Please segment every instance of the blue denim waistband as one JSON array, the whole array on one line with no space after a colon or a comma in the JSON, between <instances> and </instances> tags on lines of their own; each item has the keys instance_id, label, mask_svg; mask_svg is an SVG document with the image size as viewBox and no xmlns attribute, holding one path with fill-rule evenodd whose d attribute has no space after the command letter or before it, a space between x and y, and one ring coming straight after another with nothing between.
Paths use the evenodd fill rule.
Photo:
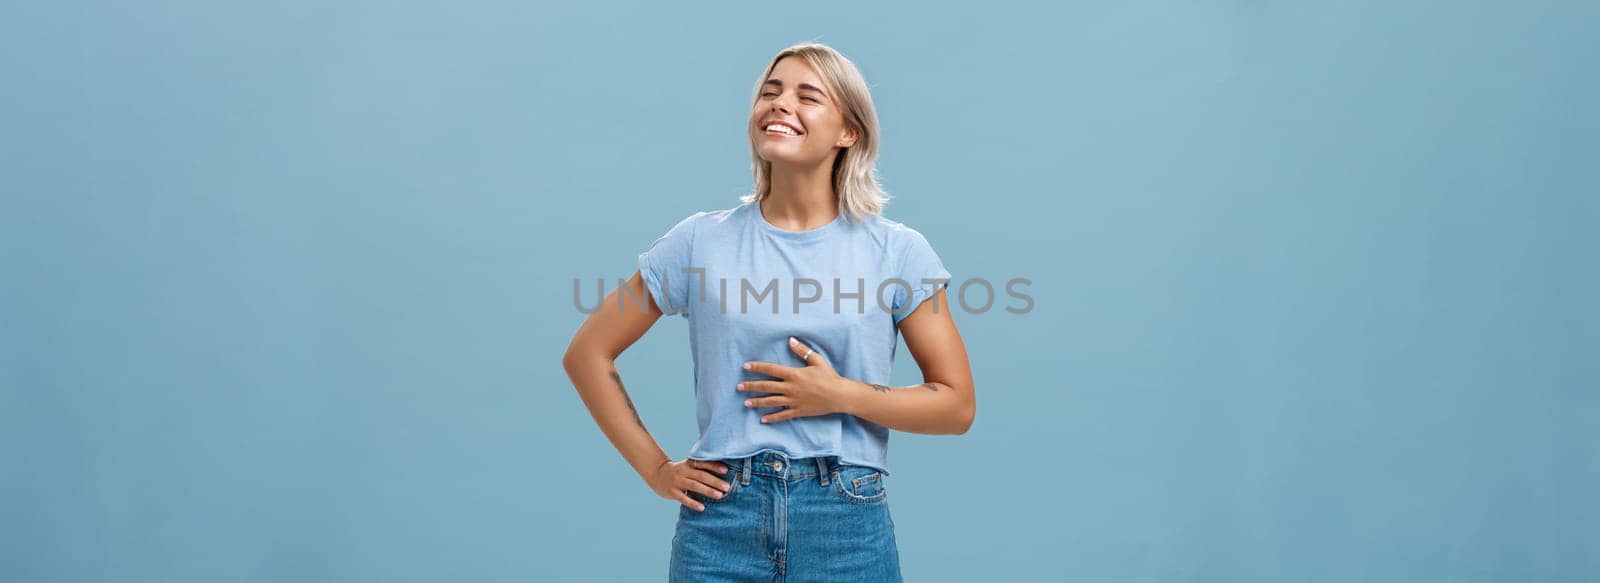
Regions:
<instances>
[{"instance_id":1,"label":"blue denim waistband","mask_svg":"<svg viewBox=\"0 0 1600 583\"><path fill-rule=\"evenodd\" d=\"M739 478L742 485L749 485L752 475L766 476L785 480L796 480L817 477L823 486L829 485L830 476L839 464L837 456L823 456L804 458L790 458L781 452L763 451L751 456L724 460L725 464L739 472Z\"/></svg>"}]
</instances>

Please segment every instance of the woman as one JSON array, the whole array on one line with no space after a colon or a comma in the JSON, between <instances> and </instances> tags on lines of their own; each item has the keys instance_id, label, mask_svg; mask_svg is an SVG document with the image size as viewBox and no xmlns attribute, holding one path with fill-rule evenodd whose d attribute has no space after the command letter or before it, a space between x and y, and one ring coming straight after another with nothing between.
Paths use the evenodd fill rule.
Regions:
<instances>
[{"instance_id":1,"label":"woman","mask_svg":"<svg viewBox=\"0 0 1600 583\"><path fill-rule=\"evenodd\" d=\"M669 570L673 581L821 579L859 581L900 581L898 554L887 504L887 431L961 435L976 413L968 356L944 296L949 274L922 234L879 214L886 200L874 173L879 127L866 84L853 63L827 45L806 42L779 52L759 80L748 123L756 188L733 209L696 213L677 224L639 256L639 268L578 330L564 358L565 368L602 431L657 494L681 503ZM665 313L682 314L690 323L700 437L683 460L674 461L658 446L640 421L613 362ZM926 382L902 388L887 387L898 333L903 336Z\"/></svg>"}]
</instances>

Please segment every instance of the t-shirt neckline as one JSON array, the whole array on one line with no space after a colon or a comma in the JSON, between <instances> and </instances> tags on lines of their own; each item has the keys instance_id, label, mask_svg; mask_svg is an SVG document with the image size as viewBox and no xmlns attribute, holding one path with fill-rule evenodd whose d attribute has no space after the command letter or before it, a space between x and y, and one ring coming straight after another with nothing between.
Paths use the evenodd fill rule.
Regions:
<instances>
[{"instance_id":1,"label":"t-shirt neckline","mask_svg":"<svg viewBox=\"0 0 1600 583\"><path fill-rule=\"evenodd\" d=\"M748 204L749 210L754 216L754 221L761 226L764 231L772 235L786 239L801 241L812 240L822 237L835 230L842 224L845 216L842 212L838 213L834 219L828 223L813 229L802 231L793 231L780 228L767 221L761 211L760 201L755 201Z\"/></svg>"}]
</instances>

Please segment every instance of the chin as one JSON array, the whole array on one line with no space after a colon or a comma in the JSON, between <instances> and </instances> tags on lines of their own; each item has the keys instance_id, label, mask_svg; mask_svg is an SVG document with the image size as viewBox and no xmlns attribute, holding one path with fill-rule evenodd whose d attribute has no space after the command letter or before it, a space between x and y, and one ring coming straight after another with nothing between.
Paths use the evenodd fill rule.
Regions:
<instances>
[{"instance_id":1,"label":"chin","mask_svg":"<svg viewBox=\"0 0 1600 583\"><path fill-rule=\"evenodd\" d=\"M791 164L804 161L802 159L791 152L784 151L779 148L773 148L766 146L758 146L757 151L761 159L770 163L778 163Z\"/></svg>"}]
</instances>

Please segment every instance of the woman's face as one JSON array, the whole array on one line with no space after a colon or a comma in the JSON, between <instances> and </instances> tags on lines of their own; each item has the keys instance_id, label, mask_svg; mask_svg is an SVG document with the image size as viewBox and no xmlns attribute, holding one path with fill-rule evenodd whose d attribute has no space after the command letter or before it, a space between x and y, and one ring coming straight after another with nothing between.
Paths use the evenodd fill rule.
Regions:
<instances>
[{"instance_id":1,"label":"woman's face","mask_svg":"<svg viewBox=\"0 0 1600 583\"><path fill-rule=\"evenodd\" d=\"M777 165L811 166L831 162L837 149L852 146L857 139L856 132L845 125L842 109L826 91L820 78L803 58L790 56L779 61L763 84L751 112L748 129L756 151L761 158Z\"/></svg>"}]
</instances>

